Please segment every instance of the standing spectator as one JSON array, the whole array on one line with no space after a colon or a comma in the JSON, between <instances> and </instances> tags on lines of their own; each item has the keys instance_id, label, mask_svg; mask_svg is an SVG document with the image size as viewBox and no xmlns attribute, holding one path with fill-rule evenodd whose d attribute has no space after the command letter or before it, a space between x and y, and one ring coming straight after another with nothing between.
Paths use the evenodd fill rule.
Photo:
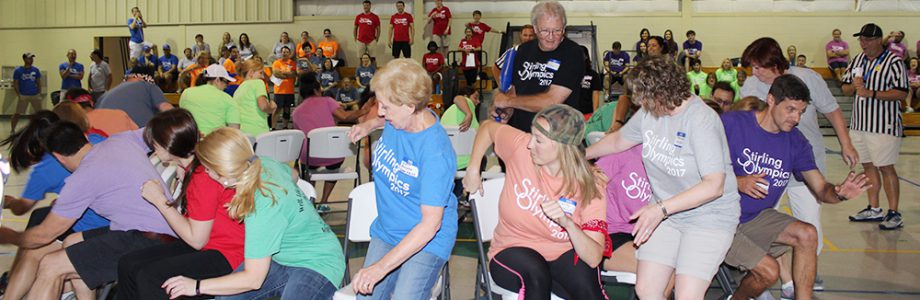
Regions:
<instances>
[{"instance_id":1,"label":"standing spectator","mask_svg":"<svg viewBox=\"0 0 920 300\"><path fill-rule=\"evenodd\" d=\"M473 21L464 26L473 29L473 38L479 41L481 45L484 41L485 33L489 32L503 34L503 31L496 30L491 27L485 23L480 22L482 15L481 11L475 10L473 13Z\"/></svg>"},{"instance_id":2,"label":"standing spectator","mask_svg":"<svg viewBox=\"0 0 920 300\"><path fill-rule=\"evenodd\" d=\"M195 41L192 47L193 55L197 57L199 53L204 52L209 53L210 55L211 51L209 44L204 42L204 38L202 34L196 34L194 38L196 40Z\"/></svg>"},{"instance_id":3,"label":"standing spectator","mask_svg":"<svg viewBox=\"0 0 920 300\"><path fill-rule=\"evenodd\" d=\"M435 0L435 6L428 14L428 23L433 23L432 32L432 40L437 42L437 44L441 46L441 54L445 56L447 55L448 48L450 41L449 37L451 33L451 29L450 22L452 18L450 9L443 5L443 0Z\"/></svg>"},{"instance_id":4,"label":"standing spectator","mask_svg":"<svg viewBox=\"0 0 920 300\"><path fill-rule=\"evenodd\" d=\"M700 59L702 54L703 46L702 42L697 40L695 31L689 30L686 34L687 40L683 44L683 51L681 54L681 64L685 64L687 58L691 58Z\"/></svg>"},{"instance_id":5,"label":"standing spectator","mask_svg":"<svg viewBox=\"0 0 920 300\"><path fill-rule=\"evenodd\" d=\"M313 55L314 51L310 43L299 43L297 51L298 55L296 59L297 69L297 74L301 75L308 72L313 72L317 67L311 63L315 55ZM302 57L300 56L302 53Z\"/></svg>"},{"instance_id":6,"label":"standing spectator","mask_svg":"<svg viewBox=\"0 0 920 300\"><path fill-rule=\"evenodd\" d=\"M786 48L787 53L787 57L786 58L789 64L789 67L796 67L795 62L797 55L797 50L796 46L792 45L791 45Z\"/></svg>"},{"instance_id":7,"label":"standing spectator","mask_svg":"<svg viewBox=\"0 0 920 300\"><path fill-rule=\"evenodd\" d=\"M807 62L807 57L804 55L801 54L796 57L796 67L807 68L806 64Z\"/></svg>"},{"instance_id":8,"label":"standing spectator","mask_svg":"<svg viewBox=\"0 0 920 300\"><path fill-rule=\"evenodd\" d=\"M331 31L328 27L323 32L324 36L324 40L318 44L319 49L322 49L322 54L327 58L333 58L333 59L338 57L339 44L333 39Z\"/></svg>"},{"instance_id":9,"label":"standing spectator","mask_svg":"<svg viewBox=\"0 0 920 300\"><path fill-rule=\"evenodd\" d=\"M640 31L640 40L635 43L635 49L637 53L641 53L644 51L640 51L640 44L646 44L647 46L647 42L650 36L650 31L646 28L642 28Z\"/></svg>"},{"instance_id":10,"label":"standing spectator","mask_svg":"<svg viewBox=\"0 0 920 300\"><path fill-rule=\"evenodd\" d=\"M460 42L458 46L458 50L463 52L460 66L466 81L466 86L472 86L477 80L480 64L481 51L482 49L481 41L474 38L472 29L468 27L464 28L465 37Z\"/></svg>"},{"instance_id":11,"label":"standing spectator","mask_svg":"<svg viewBox=\"0 0 920 300\"><path fill-rule=\"evenodd\" d=\"M232 37L229 32L224 32L222 36L222 40L220 46L221 49L228 49L232 46L238 46L232 41Z\"/></svg>"},{"instance_id":12,"label":"standing spectator","mask_svg":"<svg viewBox=\"0 0 920 300\"><path fill-rule=\"evenodd\" d=\"M90 57L93 62L90 66L88 83L94 99L99 99L105 91L111 88L112 80L112 73L107 62L103 61L103 57L101 51L98 49L94 49L91 53Z\"/></svg>"},{"instance_id":13,"label":"standing spectator","mask_svg":"<svg viewBox=\"0 0 920 300\"><path fill-rule=\"evenodd\" d=\"M126 75L124 82L104 94L102 98L98 101L97 108L112 109L118 109L126 112L138 127L146 126L147 122L158 112L168 110L174 108L171 104L167 102L163 94L162 90L153 83L153 79L148 76L140 74Z\"/></svg>"},{"instance_id":14,"label":"standing spectator","mask_svg":"<svg viewBox=\"0 0 920 300\"><path fill-rule=\"evenodd\" d=\"M204 75L207 80L208 84L201 85L184 91L181 96L179 106L187 110L191 113L200 132L205 135L221 127L227 127L240 128L240 115L237 104L233 101L231 96L224 92L229 82L237 81L227 71L224 67L216 64L207 67Z\"/></svg>"},{"instance_id":15,"label":"standing spectator","mask_svg":"<svg viewBox=\"0 0 920 300\"><path fill-rule=\"evenodd\" d=\"M907 103L905 110L908 112L912 112L919 108L916 100L920 99L920 95L917 93L920 92L920 58L915 57L910 59L908 66L909 67L908 76L909 84L910 86L908 96L905 101L906 105Z\"/></svg>"},{"instance_id":16,"label":"standing spectator","mask_svg":"<svg viewBox=\"0 0 920 300\"><path fill-rule=\"evenodd\" d=\"M167 88L163 89L170 92L175 91L176 87L175 85L178 77L179 67L179 58L171 53L171 48L169 44L164 44L162 47L164 55L159 58L159 65L157 75L158 80Z\"/></svg>"},{"instance_id":17,"label":"standing spectator","mask_svg":"<svg viewBox=\"0 0 920 300\"><path fill-rule=\"evenodd\" d=\"M392 50L392 56L398 59L400 54L405 58L411 58L411 45L413 45L415 33L414 28L414 20L412 15L405 12L405 4L402 0L396 2L397 13L391 16L390 23L390 27L388 45Z\"/></svg>"},{"instance_id":18,"label":"standing spectator","mask_svg":"<svg viewBox=\"0 0 920 300\"><path fill-rule=\"evenodd\" d=\"M612 45L611 50L605 54L604 61L605 69L605 73L607 73L607 83L608 89L612 90L613 84L618 83L621 85L626 85L622 75L628 72L629 68L630 57L629 54L621 50L622 46L619 41L615 41Z\"/></svg>"},{"instance_id":19,"label":"standing spectator","mask_svg":"<svg viewBox=\"0 0 920 300\"><path fill-rule=\"evenodd\" d=\"M586 116L592 114L599 106L601 102L600 98L600 94L603 89L603 79L594 69L590 57L588 48L582 45L580 46L584 53L585 73L580 88L580 99L578 104L575 108Z\"/></svg>"},{"instance_id":20,"label":"standing spectator","mask_svg":"<svg viewBox=\"0 0 920 300\"><path fill-rule=\"evenodd\" d=\"M892 31L885 39L888 51L893 54L903 59L903 58L907 57L907 47L902 43L904 36L904 31Z\"/></svg>"},{"instance_id":21,"label":"standing spectator","mask_svg":"<svg viewBox=\"0 0 920 300\"><path fill-rule=\"evenodd\" d=\"M836 80L841 81L843 76L846 71L850 56L848 42L841 40L841 32L838 28L832 31L832 40L827 43L825 47L829 68L834 72Z\"/></svg>"},{"instance_id":22,"label":"standing spectator","mask_svg":"<svg viewBox=\"0 0 920 300\"><path fill-rule=\"evenodd\" d=\"M60 94L62 100L68 89L77 88L82 88L81 80L84 78L84 66L76 61L77 55L76 51L73 49L69 49L66 54L68 61L60 64L59 69L60 76L62 79Z\"/></svg>"},{"instance_id":23,"label":"standing spectator","mask_svg":"<svg viewBox=\"0 0 920 300\"><path fill-rule=\"evenodd\" d=\"M185 70L186 69L190 66L194 64L195 64L195 59L193 55L193 51L189 48L184 48L183 53L184 57L179 60L178 65L177 71Z\"/></svg>"},{"instance_id":24,"label":"standing spectator","mask_svg":"<svg viewBox=\"0 0 920 300\"><path fill-rule=\"evenodd\" d=\"M903 125L899 110L901 101L906 97L909 86L904 65L900 57L885 49L881 28L872 23L864 25L854 36L858 36L859 43L864 52L856 56L845 74L842 88L845 95L855 95L855 99L850 127L853 134L853 144L859 153L860 160L872 185L868 193L869 207L850 217L850 221L882 221L879 225L880 229L887 230L896 229L903 226L902 216L898 210L899 198L899 181L895 166L897 162L903 134ZM886 215L879 206L879 193L883 186L890 207Z\"/></svg>"},{"instance_id":25,"label":"standing spectator","mask_svg":"<svg viewBox=\"0 0 920 300\"><path fill-rule=\"evenodd\" d=\"M306 58L309 59L315 52L316 47L314 43L310 39L309 33L306 31L300 32L300 40L296 47L296 59Z\"/></svg>"},{"instance_id":26,"label":"standing spectator","mask_svg":"<svg viewBox=\"0 0 920 300\"><path fill-rule=\"evenodd\" d=\"M709 75L701 70L701 62L697 59L691 59L690 62L691 67L691 71L687 72L687 76L690 83L691 93L698 95L701 95L702 90L706 83L708 76Z\"/></svg>"},{"instance_id":27,"label":"standing spectator","mask_svg":"<svg viewBox=\"0 0 920 300\"><path fill-rule=\"evenodd\" d=\"M531 19L538 34L537 41L520 45L513 64L512 90L507 93L499 93L495 95L493 105L495 109L491 109L493 116L509 114L513 111L508 124L524 132L530 132L535 113L553 104L566 104L575 108L580 98L581 82L584 76L584 67L583 54L576 43L566 38L565 29L567 22L565 10L559 2L541 2L534 6L531 13Z\"/></svg>"},{"instance_id":28,"label":"standing spectator","mask_svg":"<svg viewBox=\"0 0 920 300\"><path fill-rule=\"evenodd\" d=\"M359 43L358 48L358 57L366 53L373 56L371 42L375 43L379 40L380 30L380 22L379 18L375 13L371 12L371 1L367 0L362 2L363 12L359 14L355 17L353 35L355 41Z\"/></svg>"},{"instance_id":29,"label":"standing spectator","mask_svg":"<svg viewBox=\"0 0 920 300\"><path fill-rule=\"evenodd\" d=\"M275 43L272 50L273 58L277 60L282 58L282 49L286 47L293 55L296 48L294 44L290 38L288 32L282 32L279 38L279 41ZM288 58L293 58L292 56Z\"/></svg>"},{"instance_id":30,"label":"standing spectator","mask_svg":"<svg viewBox=\"0 0 920 300\"><path fill-rule=\"evenodd\" d=\"M356 82L359 89L359 93L365 89L369 88L371 80L376 72L376 66L373 62L371 58L368 54L364 54L361 56L360 65L356 69L355 74L356 78Z\"/></svg>"},{"instance_id":31,"label":"standing spectator","mask_svg":"<svg viewBox=\"0 0 920 300\"><path fill-rule=\"evenodd\" d=\"M31 104L34 112L42 110L43 97L40 95L41 89L41 71L33 65L35 55L29 52L22 53L23 66L18 67L14 70L13 81L13 90L17 97L16 109L11 118L11 133L15 132L20 115L26 112L27 105Z\"/></svg>"},{"instance_id":32,"label":"standing spectator","mask_svg":"<svg viewBox=\"0 0 920 300\"><path fill-rule=\"evenodd\" d=\"M499 79L501 79L502 68L504 68L506 64L506 60L511 52L516 52L520 44L523 44L532 40L536 39L536 34L533 25L529 24L525 24L522 28L520 32L520 43L508 49L500 56L496 59L493 66L492 71L493 78L500 82L504 81Z\"/></svg>"},{"instance_id":33,"label":"standing spectator","mask_svg":"<svg viewBox=\"0 0 920 300\"><path fill-rule=\"evenodd\" d=\"M737 70L734 69L730 59L726 57L722 62L720 68L715 70L716 80L721 83L722 81L730 83L735 83L737 80Z\"/></svg>"},{"instance_id":34,"label":"standing spectator","mask_svg":"<svg viewBox=\"0 0 920 300\"><path fill-rule=\"evenodd\" d=\"M241 70L245 80L239 86L233 96L233 98L237 105L240 113L240 129L245 133L254 137L270 131L270 129L267 125L268 115L274 112L277 108L276 103L269 100L263 79L264 76L263 67L260 61L254 60L243 61Z\"/></svg>"},{"instance_id":35,"label":"standing spectator","mask_svg":"<svg viewBox=\"0 0 920 300\"><path fill-rule=\"evenodd\" d=\"M323 92L323 94L329 96L334 95L334 89L338 84L340 80L340 75L337 69L333 67L332 59L327 58L323 62L322 67L319 73L319 80L321 84L321 89Z\"/></svg>"},{"instance_id":36,"label":"standing spectator","mask_svg":"<svg viewBox=\"0 0 920 300\"><path fill-rule=\"evenodd\" d=\"M435 85L434 91L436 94L440 94L440 85L442 77L443 77L442 72L446 65L446 61L443 55L438 50L440 49L435 41L429 41L427 48L429 52L423 55L422 59L424 67L432 80L434 87Z\"/></svg>"},{"instance_id":37,"label":"standing spectator","mask_svg":"<svg viewBox=\"0 0 920 300\"><path fill-rule=\"evenodd\" d=\"M244 33L241 33L238 39L239 41L239 46L241 57L245 60L247 60L258 54L258 53L254 45L250 42L248 34Z\"/></svg>"},{"instance_id":38,"label":"standing spectator","mask_svg":"<svg viewBox=\"0 0 920 300\"><path fill-rule=\"evenodd\" d=\"M133 58L139 58L143 55L142 48L145 44L149 46L149 42L145 42L144 29L148 25L144 19L139 8L134 6L131 10L132 17L128 19L128 24L130 35L129 43L130 57Z\"/></svg>"},{"instance_id":39,"label":"standing spectator","mask_svg":"<svg viewBox=\"0 0 920 300\"><path fill-rule=\"evenodd\" d=\"M279 59L272 64L272 76L282 80L281 84L275 85L274 90L274 99L277 105L276 111L272 116L272 126L278 125L278 117L283 118L283 129L288 128L290 119L290 112L295 103L294 90L294 83L296 76L296 63L291 58L292 50L285 46L281 50Z\"/></svg>"},{"instance_id":40,"label":"standing spectator","mask_svg":"<svg viewBox=\"0 0 920 300\"><path fill-rule=\"evenodd\" d=\"M665 47L672 58L672 59L676 59L676 57L680 51L679 52L679 47L678 43L674 39L672 30L666 29L663 36L666 45Z\"/></svg>"}]
</instances>

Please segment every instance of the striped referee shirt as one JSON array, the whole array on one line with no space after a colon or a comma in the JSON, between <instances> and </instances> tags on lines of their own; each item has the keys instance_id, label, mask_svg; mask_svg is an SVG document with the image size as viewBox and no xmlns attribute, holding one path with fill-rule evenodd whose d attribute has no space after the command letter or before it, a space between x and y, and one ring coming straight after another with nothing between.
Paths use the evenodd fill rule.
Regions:
<instances>
[{"instance_id":1,"label":"striped referee shirt","mask_svg":"<svg viewBox=\"0 0 920 300\"><path fill-rule=\"evenodd\" d=\"M853 68L861 69L866 88L871 91L885 91L894 89L908 92L909 84L904 64L900 57L885 50L877 59L869 59L863 52L856 56L848 67L843 79L843 84L853 84ZM903 125L900 110L900 101L888 101L870 97L863 97L856 95L852 113L850 129L867 132L892 135L899 137L903 136Z\"/></svg>"}]
</instances>

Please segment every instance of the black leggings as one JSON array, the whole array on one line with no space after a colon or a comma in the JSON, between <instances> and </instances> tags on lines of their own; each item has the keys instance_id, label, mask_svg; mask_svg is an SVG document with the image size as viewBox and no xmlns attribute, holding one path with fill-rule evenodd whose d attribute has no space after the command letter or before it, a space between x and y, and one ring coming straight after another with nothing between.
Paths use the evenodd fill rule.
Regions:
<instances>
[{"instance_id":1,"label":"black leggings","mask_svg":"<svg viewBox=\"0 0 920 300\"><path fill-rule=\"evenodd\" d=\"M473 69L469 69L463 70L463 74L465 78L467 86L473 88L475 82L478 75L478 69L474 68Z\"/></svg>"},{"instance_id":2,"label":"black leggings","mask_svg":"<svg viewBox=\"0 0 920 300\"><path fill-rule=\"evenodd\" d=\"M167 279L180 275L195 279L204 279L218 277L231 273L233 270L223 255L215 250L198 251L181 241L147 248L130 253L120 258L118 266L118 285L116 299L169 299L168 295L161 286Z\"/></svg>"},{"instance_id":3,"label":"black leggings","mask_svg":"<svg viewBox=\"0 0 920 300\"><path fill-rule=\"evenodd\" d=\"M576 263L574 249L568 251L554 261L546 261L539 253L532 249L521 247L514 247L503 250L494 256L490 263L490 271L492 280L499 286L505 289L523 294L525 299L550 299L550 292L565 299L608 299L603 289L598 268L592 268L579 259Z\"/></svg>"}]
</instances>

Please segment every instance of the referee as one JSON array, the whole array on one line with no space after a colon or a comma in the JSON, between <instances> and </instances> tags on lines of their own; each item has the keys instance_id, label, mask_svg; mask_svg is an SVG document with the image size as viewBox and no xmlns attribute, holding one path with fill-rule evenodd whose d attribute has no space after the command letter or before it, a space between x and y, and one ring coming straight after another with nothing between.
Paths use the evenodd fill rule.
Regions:
<instances>
[{"instance_id":1,"label":"referee","mask_svg":"<svg viewBox=\"0 0 920 300\"><path fill-rule=\"evenodd\" d=\"M855 57L844 75L842 88L845 95L856 95L851 121L851 138L872 185L868 192L869 207L849 217L850 221L860 222L881 221L879 227L883 230L890 230L903 227L902 215L898 212L899 192L899 180L895 168L898 158L903 128L900 106L902 100L907 96L909 87L904 63L901 58L885 49L882 29L871 22L863 26L855 36L864 52ZM885 191L889 206L889 211L885 214L879 206L879 196L881 186Z\"/></svg>"}]
</instances>

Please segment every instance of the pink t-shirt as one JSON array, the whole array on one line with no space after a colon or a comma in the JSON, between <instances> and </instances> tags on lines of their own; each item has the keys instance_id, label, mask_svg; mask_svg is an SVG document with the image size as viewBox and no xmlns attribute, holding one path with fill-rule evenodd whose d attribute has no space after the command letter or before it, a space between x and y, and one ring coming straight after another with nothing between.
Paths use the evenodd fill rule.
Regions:
<instances>
[{"instance_id":1,"label":"pink t-shirt","mask_svg":"<svg viewBox=\"0 0 920 300\"><path fill-rule=\"evenodd\" d=\"M606 217L609 233L631 233L634 227L629 218L634 213L648 204L652 194L649 181L642 160L642 145L637 145L627 150L619 153L604 156L597 161L596 166L603 171L609 180L606 187L607 205Z\"/></svg>"},{"instance_id":2,"label":"pink t-shirt","mask_svg":"<svg viewBox=\"0 0 920 300\"><path fill-rule=\"evenodd\" d=\"M910 83L915 83L920 82L920 74L916 73L912 72L914 71L909 71L908 74L908 78Z\"/></svg>"},{"instance_id":3,"label":"pink t-shirt","mask_svg":"<svg viewBox=\"0 0 920 300\"><path fill-rule=\"evenodd\" d=\"M906 57L907 49L907 47L902 43L891 42L889 43L888 44L888 50L893 54L897 55L897 56L902 58Z\"/></svg>"},{"instance_id":4,"label":"pink t-shirt","mask_svg":"<svg viewBox=\"0 0 920 300\"><path fill-rule=\"evenodd\" d=\"M333 114L340 106L333 98L322 96L311 96L303 101L292 113L291 117L294 124L294 128L303 131L305 135L309 135L309 132L317 128L337 126ZM308 140L305 140L301 155L301 161L307 161L308 166L316 167L327 166L343 162L345 159L332 159L310 158L308 153L309 147Z\"/></svg>"},{"instance_id":5,"label":"pink t-shirt","mask_svg":"<svg viewBox=\"0 0 920 300\"><path fill-rule=\"evenodd\" d=\"M507 171L503 188L499 201L499 219L488 255L490 259L502 250L513 247L526 247L536 251L549 261L555 260L560 256L573 248L567 232L544 214L541 205L545 201L557 201L561 197L554 192L560 190L563 183L561 178L550 175L535 167L530 152L526 147L532 135L509 126L503 126L495 132L495 153L506 163ZM577 203L576 208L571 217L573 221L581 225L583 230L601 232L606 236L606 198L602 193L599 198L593 199L586 206L579 196L569 197Z\"/></svg>"},{"instance_id":6,"label":"pink t-shirt","mask_svg":"<svg viewBox=\"0 0 920 300\"><path fill-rule=\"evenodd\" d=\"M832 40L827 43L825 47L826 51L835 51L835 52L849 49L847 42L842 40L838 41ZM828 59L828 63L839 62L847 63L848 59L845 57L836 57Z\"/></svg>"}]
</instances>

